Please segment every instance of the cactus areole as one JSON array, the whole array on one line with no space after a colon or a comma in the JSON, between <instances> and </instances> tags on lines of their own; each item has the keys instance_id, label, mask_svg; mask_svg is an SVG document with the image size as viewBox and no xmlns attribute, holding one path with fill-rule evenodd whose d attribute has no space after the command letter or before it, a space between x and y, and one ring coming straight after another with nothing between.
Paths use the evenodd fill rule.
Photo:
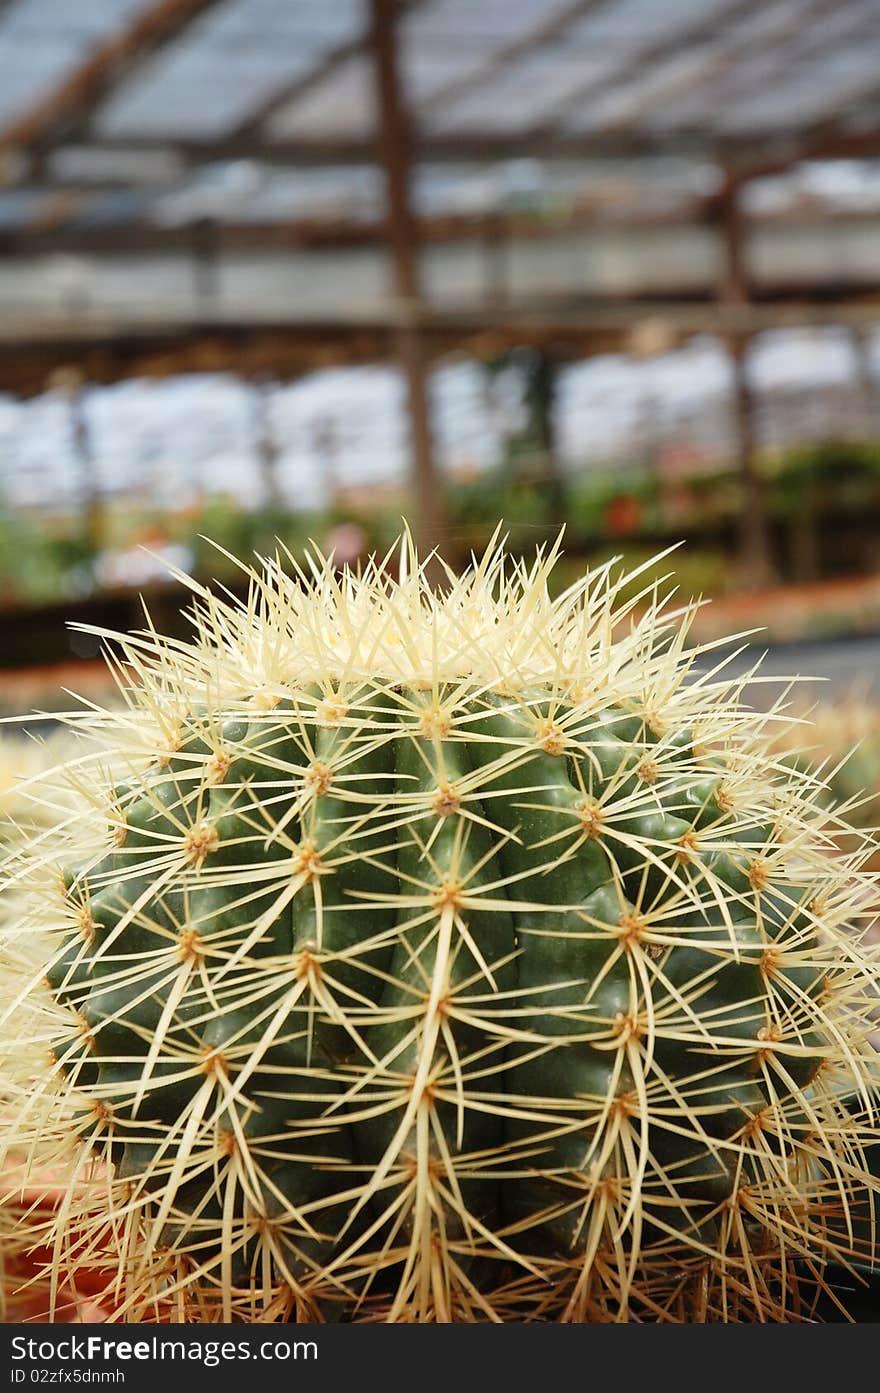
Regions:
<instances>
[{"instance_id":1,"label":"cactus areole","mask_svg":"<svg viewBox=\"0 0 880 1393\"><path fill-rule=\"evenodd\" d=\"M34 910L8 933L23 983L6 1015L6 1036L32 1040L40 1070L17 1090L15 1129L35 1156L67 1157L71 1189L46 1235L58 1270L106 1269L105 1303L124 1320L809 1320L829 1262L856 1274L871 1261L867 1148L876 1138L869 1013L877 975L857 924L865 890L857 855L840 853L815 781L768 756L779 715L750 712L721 662L684 646L693 605L675 609L657 586L603 567L554 597L549 582L558 547L516 563L498 546L432 591L407 538L386 562L341 575L318 556L265 563L240 604L196 587L191 641L164 640L151 631L116 641L121 703L81 720L101 733L101 751L73 772L93 834L70 819L28 851Z\"/></svg>"}]
</instances>

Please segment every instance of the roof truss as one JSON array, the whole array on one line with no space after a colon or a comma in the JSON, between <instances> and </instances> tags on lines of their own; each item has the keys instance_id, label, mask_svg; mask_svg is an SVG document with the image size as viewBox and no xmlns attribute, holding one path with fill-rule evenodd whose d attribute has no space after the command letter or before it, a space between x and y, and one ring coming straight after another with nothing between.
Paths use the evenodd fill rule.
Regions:
<instances>
[{"instance_id":1,"label":"roof truss","mask_svg":"<svg viewBox=\"0 0 880 1393\"><path fill-rule=\"evenodd\" d=\"M177 38L190 23L217 4L220 0L156 0L148 9L142 11L124 31L113 35L92 52L81 65L63 79L49 94L0 131L0 151L23 148L35 155L56 147L63 141L80 141L88 132L91 120L98 107L139 67L157 52Z\"/></svg>"}]
</instances>

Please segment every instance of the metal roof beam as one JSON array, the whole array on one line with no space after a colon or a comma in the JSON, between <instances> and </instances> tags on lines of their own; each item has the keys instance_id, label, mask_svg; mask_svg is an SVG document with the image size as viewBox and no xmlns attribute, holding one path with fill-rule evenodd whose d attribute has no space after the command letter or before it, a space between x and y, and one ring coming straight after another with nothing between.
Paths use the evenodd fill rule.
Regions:
<instances>
[{"instance_id":1,"label":"metal roof beam","mask_svg":"<svg viewBox=\"0 0 880 1393\"><path fill-rule=\"evenodd\" d=\"M721 192L683 199L679 206L648 211L583 202L549 224L540 215L491 209L472 213L440 213L416 219L418 243L428 246L482 241L488 235L499 241L548 241L578 232L597 233L610 229L649 232L701 226L717 227ZM199 219L166 227L142 217L91 225L70 220L83 211L83 197L78 190L69 202L62 191L49 187L27 191L46 198L46 207L21 226L0 228L0 257L69 254L111 258L135 253L163 255L190 251ZM316 216L274 221L226 221L215 224L217 252L339 250L378 245L388 240L388 224L384 218L353 221L347 218ZM756 228L770 226L851 227L880 226L880 212L873 208L798 207L751 212L749 222ZM731 171L743 183L750 174Z\"/></svg>"},{"instance_id":2,"label":"metal roof beam","mask_svg":"<svg viewBox=\"0 0 880 1393\"><path fill-rule=\"evenodd\" d=\"M263 127L274 116L288 105L318 86L353 58L366 52L368 36L366 32L332 50L313 70L300 75L276 92L232 132L230 138L234 140L261 140Z\"/></svg>"},{"instance_id":3,"label":"metal roof beam","mask_svg":"<svg viewBox=\"0 0 880 1393\"><path fill-rule=\"evenodd\" d=\"M849 289L828 282L809 288L779 284L765 287L747 303L718 303L716 289L708 283L704 293L684 295L589 296L572 303L569 297L557 302L543 297L532 303L447 310L425 308L419 320L420 332L438 338L501 329L527 335L530 331L552 333L629 329L647 319L661 321L672 331L719 334L749 333L804 324L875 324L880 310L880 283L874 282ZM132 311L78 316L26 311L5 314L0 324L0 345L26 343L62 346L107 341L178 342L198 333L242 337L248 334L302 334L356 339L360 333L393 332L411 321L411 312L392 299L355 319L349 314L255 316L245 311L208 313L203 306L173 325L142 318Z\"/></svg>"},{"instance_id":4,"label":"metal roof beam","mask_svg":"<svg viewBox=\"0 0 880 1393\"><path fill-rule=\"evenodd\" d=\"M244 121L231 132L230 139L237 141L259 141L264 138L261 133L266 123L281 110L319 85L356 56L366 53L369 35L365 29L356 39L350 40L334 49L312 70L295 78L274 94Z\"/></svg>"},{"instance_id":5,"label":"metal roof beam","mask_svg":"<svg viewBox=\"0 0 880 1393\"><path fill-rule=\"evenodd\" d=\"M492 55L483 67L460 78L455 78L418 106L418 117L439 106L455 100L475 88L482 86L505 67L528 55L533 49L562 36L567 28L576 21L587 17L592 11L599 10L608 0L578 0L542 27L498 50Z\"/></svg>"},{"instance_id":6,"label":"metal roof beam","mask_svg":"<svg viewBox=\"0 0 880 1393\"><path fill-rule=\"evenodd\" d=\"M847 130L835 122L828 122L769 146L765 154L756 159L752 150L747 147L729 157L729 168L742 181L784 174L797 165L805 162L880 158L880 130Z\"/></svg>"},{"instance_id":7,"label":"metal roof beam","mask_svg":"<svg viewBox=\"0 0 880 1393\"><path fill-rule=\"evenodd\" d=\"M662 61L677 54L686 45L703 42L716 36L719 24L733 22L754 12L754 0L729 0L722 12L715 11L711 16L698 19L672 36L663 38L635 52L631 63L620 67L611 66L605 76L591 80L576 92L566 96L550 119L542 122L539 129L545 134L556 130L569 113L595 97L601 95L630 80L647 64Z\"/></svg>"},{"instance_id":8,"label":"metal roof beam","mask_svg":"<svg viewBox=\"0 0 880 1393\"><path fill-rule=\"evenodd\" d=\"M128 28L102 42L78 68L62 79L50 93L0 131L0 153L21 149L44 152L64 141L81 139L98 107L134 70L168 43L177 38L188 24L220 0L156 0L147 10L138 15Z\"/></svg>"},{"instance_id":9,"label":"metal roof beam","mask_svg":"<svg viewBox=\"0 0 880 1393\"><path fill-rule=\"evenodd\" d=\"M496 239L545 240L579 231L601 231L604 227L644 230L693 226L698 223L713 222L717 194L684 199L678 208L656 212L610 209L584 202L564 217L555 217L550 227L542 217L523 212L447 213L417 218L414 223L417 242L429 245L482 240L489 228ZM54 205L55 190L46 189L50 222L42 216L17 229L0 228L0 257L62 253L104 256L187 251L193 246L194 227L201 219L166 227L138 218L92 226L87 224L59 225L64 208ZM316 217L258 222L218 222L215 227L216 246L219 252L346 248L381 244L388 239L388 222L384 217L365 221Z\"/></svg>"},{"instance_id":10,"label":"metal roof beam","mask_svg":"<svg viewBox=\"0 0 880 1393\"><path fill-rule=\"evenodd\" d=\"M801 133L765 139L761 156L756 159L754 140L714 138L704 126L678 130L673 134L657 131L619 130L578 135L555 136L545 132L522 137L516 135L466 138L432 138L416 142L413 153L414 164L482 164L527 157L542 159L639 160L666 157L694 158L737 168L745 178L779 172L802 160L880 157L880 129L851 131L829 121L806 136ZM243 160L278 168L377 164L375 145L369 141L282 141L267 143L252 138L203 141L120 138L90 142L91 149L125 151L161 151L172 156L182 170L193 170L204 164ZM99 187L118 185L119 181L111 180Z\"/></svg>"},{"instance_id":11,"label":"metal roof beam","mask_svg":"<svg viewBox=\"0 0 880 1393\"><path fill-rule=\"evenodd\" d=\"M721 40L714 56L703 61L697 72L681 78L672 85L677 100L709 83L716 87L741 56L749 57L753 51L753 39L747 38L725 42ZM791 43L802 35L804 22L819 17L827 12L834 13L840 9L840 0L803 0L805 7L794 12L762 43L760 54L762 60L770 49L783 49L780 67L784 67ZM615 129L631 130L650 113L658 103L662 106L668 97L668 90L659 96L649 93L619 126L607 125L602 127L603 134ZM611 88L627 83L635 70L630 70L630 74L618 75ZM650 59L661 64L668 58L674 59L678 54L673 52L666 55L649 55ZM753 7L746 6L745 18L752 17ZM735 22L737 17L733 14L730 18Z\"/></svg>"},{"instance_id":12,"label":"metal roof beam","mask_svg":"<svg viewBox=\"0 0 880 1393\"><path fill-rule=\"evenodd\" d=\"M413 154L415 163L484 163L530 156L549 159L554 157L627 158L652 157L665 154L687 154L714 159L717 143L707 139L705 127L696 127L673 137L640 132L607 138L604 134L554 137L545 133L532 136L500 135L468 138L429 138L415 141ZM283 140L270 142L250 137L203 140L119 137L88 142L96 150L143 151L163 150L175 156L186 167L236 160L248 160L273 166L307 166L345 164L377 164L374 140ZM745 145L739 141L730 144L732 151Z\"/></svg>"},{"instance_id":13,"label":"metal roof beam","mask_svg":"<svg viewBox=\"0 0 880 1393\"><path fill-rule=\"evenodd\" d=\"M411 488L413 497L415 535L425 555L441 545L445 516L444 501L434 455L427 380L428 363L419 325L423 314L417 225L411 202L411 134L409 114L401 82L399 48L399 8L394 0L371 0L371 52L378 116L377 153L385 174L388 239L394 296L402 316L395 333L395 355L406 382L411 456Z\"/></svg>"},{"instance_id":14,"label":"metal roof beam","mask_svg":"<svg viewBox=\"0 0 880 1393\"><path fill-rule=\"evenodd\" d=\"M332 51L310 72L300 75L274 94L232 132L230 137L235 140L263 139L262 131L268 121L296 99L318 86L351 59L369 52L371 41L370 26L368 22L361 33L354 39L347 41ZM417 9L426 0L396 0L401 13Z\"/></svg>"}]
</instances>

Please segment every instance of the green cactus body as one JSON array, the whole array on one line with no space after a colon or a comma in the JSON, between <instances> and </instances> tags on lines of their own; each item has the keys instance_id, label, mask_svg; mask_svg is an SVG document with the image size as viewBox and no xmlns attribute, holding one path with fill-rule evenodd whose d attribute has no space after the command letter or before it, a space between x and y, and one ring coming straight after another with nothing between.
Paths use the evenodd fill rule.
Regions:
<instances>
[{"instance_id":1,"label":"green cactus body","mask_svg":"<svg viewBox=\"0 0 880 1393\"><path fill-rule=\"evenodd\" d=\"M175 713L173 745L142 761L105 799L107 835L38 906L53 1025L42 1025L75 1154L106 1170L77 1220L114 1263L117 1307L128 1319L171 1308L189 1319L628 1319L791 1319L806 1311L825 1262L867 1261L838 1218L875 1188L864 1162L873 1084L866 1023L875 971L857 936L845 929L860 884L854 859L832 855L807 788L776 773L726 682L687 684L678 631L655 605L627 636L606 573L552 603L545 588L551 557L505 579L499 554L434 596L405 549L403 579L265 576L244 608L207 603L191 647L128 646L141 674L128 711L108 718L119 739L150 748L142 713ZM40 1015L35 994L15 1008Z\"/></svg>"}]
</instances>

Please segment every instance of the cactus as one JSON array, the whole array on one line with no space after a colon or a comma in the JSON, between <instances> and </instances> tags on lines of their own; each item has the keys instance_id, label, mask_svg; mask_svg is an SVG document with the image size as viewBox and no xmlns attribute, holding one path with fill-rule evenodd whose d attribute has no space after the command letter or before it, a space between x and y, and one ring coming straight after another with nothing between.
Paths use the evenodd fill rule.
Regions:
<instances>
[{"instance_id":1,"label":"cactus","mask_svg":"<svg viewBox=\"0 0 880 1393\"><path fill-rule=\"evenodd\" d=\"M4 736L0 741L0 844L4 845L9 868L25 854L32 859L42 842L65 818L81 819L75 771L84 748L65 731L51 731L44 739ZM0 1216L0 1322L15 1322L44 1315L53 1296L43 1268L46 1257L43 1242L47 1219L65 1192L65 1170L40 1169L28 1164L26 1152L15 1146L15 1127L11 1127L0 1182ZM0 1078L0 1130L14 1119L19 1100L44 1062L45 1050L32 1052L27 1038L17 1041ZM54 1293L55 1319L96 1319L96 1310L74 1288L66 1286ZM0 901L0 919L5 924L7 937L27 908L17 874L13 871ZM0 999L15 995L17 984L13 963L5 954L0 957ZM94 745L85 756L87 765L94 762ZM82 851L88 855L89 835ZM44 1005L51 1006L51 998L46 994Z\"/></svg>"},{"instance_id":2,"label":"cactus","mask_svg":"<svg viewBox=\"0 0 880 1393\"><path fill-rule=\"evenodd\" d=\"M109 751L76 786L94 833L76 821L40 843L26 863L32 910L7 935L21 983L4 1015L6 1037L32 1039L44 1062L18 1087L14 1134L31 1158L69 1165L70 1192L41 1237L53 1246L52 1279L104 1264L103 1300L120 1319L719 1321L809 1319L831 1270L871 1264L869 1148L876 1139L876 1066L868 1038L877 967L859 924L867 897L861 850L838 851L813 781L773 759L768 718L751 713L720 662L698 674L685 640L695 605L673 609L655 582L615 576L610 562L552 599L547 583L560 547L514 563L498 545L432 590L407 538L393 557L341 575L319 556L264 562L241 603L196 586L190 641L118 635L120 707L88 718Z\"/></svg>"},{"instance_id":3,"label":"cactus","mask_svg":"<svg viewBox=\"0 0 880 1393\"><path fill-rule=\"evenodd\" d=\"M841 809L848 821L862 827L875 826L880 810L880 706L854 688L845 692L832 703L822 702L809 709L797 709L798 722L787 722L780 730L774 743L775 750L792 765L815 774L827 788L828 801Z\"/></svg>"},{"instance_id":4,"label":"cactus","mask_svg":"<svg viewBox=\"0 0 880 1393\"><path fill-rule=\"evenodd\" d=\"M20 842L23 836L56 824L59 813L54 801L59 795L63 796L63 785L59 785L49 802L38 791L44 777L54 767L59 767L71 753L69 735L55 734L45 741L6 735L0 737L0 845Z\"/></svg>"}]
</instances>

